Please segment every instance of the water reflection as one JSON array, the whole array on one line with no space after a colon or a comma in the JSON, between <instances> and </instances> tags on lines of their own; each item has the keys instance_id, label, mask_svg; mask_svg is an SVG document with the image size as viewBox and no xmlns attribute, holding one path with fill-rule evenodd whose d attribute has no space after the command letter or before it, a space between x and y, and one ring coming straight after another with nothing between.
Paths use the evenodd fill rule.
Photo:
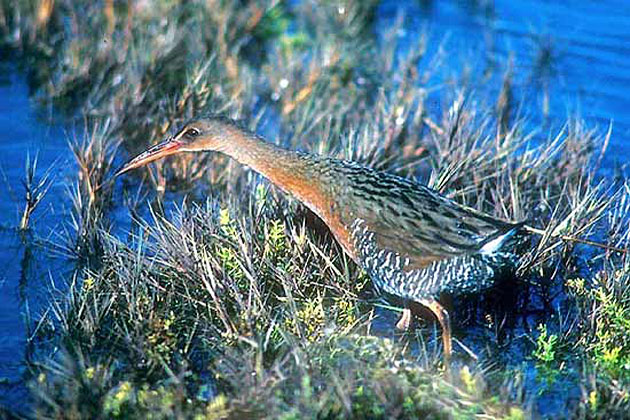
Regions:
<instances>
[{"instance_id":1,"label":"water reflection","mask_svg":"<svg viewBox=\"0 0 630 420\"><path fill-rule=\"evenodd\" d=\"M66 216L66 190L64 180L69 179L72 166L64 133L61 128L46 124L33 111L38 108L32 106L27 85L14 64L0 61L0 167L1 171L0 184L0 267L0 379L0 405L21 412L28 400L28 394L24 384L28 374L26 362L32 357L32 347L29 340L36 322L49 299L48 288L50 278L62 279L65 272L69 271L67 262L52 257L40 238L45 238L55 234ZM38 169L35 174L35 182L49 166L53 165L56 176L48 193L33 213L28 230L20 231L19 226L25 199L25 168L28 154L32 156L38 155Z\"/></svg>"}]
</instances>

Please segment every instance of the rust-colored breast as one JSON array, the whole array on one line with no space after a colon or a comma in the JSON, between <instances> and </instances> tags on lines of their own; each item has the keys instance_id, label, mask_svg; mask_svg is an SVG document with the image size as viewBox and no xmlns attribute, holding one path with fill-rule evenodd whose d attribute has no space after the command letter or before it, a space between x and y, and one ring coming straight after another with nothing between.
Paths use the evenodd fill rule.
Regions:
<instances>
[{"instance_id":1,"label":"rust-colored breast","mask_svg":"<svg viewBox=\"0 0 630 420\"><path fill-rule=\"evenodd\" d=\"M341 213L335 209L336 205L332 205L326 214L319 216L324 220L336 239L345 251L357 264L361 265L357 255L353 239L351 235L350 226L342 220Z\"/></svg>"},{"instance_id":2,"label":"rust-colored breast","mask_svg":"<svg viewBox=\"0 0 630 420\"><path fill-rule=\"evenodd\" d=\"M297 158L297 160L281 166L277 165L264 168L262 172L275 184L288 193L294 196L324 221L336 239L351 258L358 263L357 257L350 233L350 226L345 217L347 204L342 204L336 194L344 182L329 172L335 170L322 161L314 160L308 161Z\"/></svg>"}]
</instances>

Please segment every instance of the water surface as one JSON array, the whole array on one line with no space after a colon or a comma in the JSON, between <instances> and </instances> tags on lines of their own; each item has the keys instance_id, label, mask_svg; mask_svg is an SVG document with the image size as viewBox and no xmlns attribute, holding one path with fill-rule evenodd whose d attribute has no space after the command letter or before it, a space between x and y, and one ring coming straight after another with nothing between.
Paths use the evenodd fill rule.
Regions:
<instances>
[{"instance_id":1,"label":"water surface","mask_svg":"<svg viewBox=\"0 0 630 420\"><path fill-rule=\"evenodd\" d=\"M29 89L14 63L0 61L0 170L0 281L0 380L0 405L20 412L26 404L28 394L23 382L29 377L25 362L30 356L30 349L27 343L34 326L49 298L48 291L53 281L60 285L64 272L70 272L71 267L61 259L51 257L51 248L44 243L63 234L63 223L68 214L66 183L70 177L73 166L65 134L60 127L47 124L41 110L29 100ZM19 233L18 228L24 204L25 190L24 186L26 158L30 155L31 161L37 156L40 175L49 167L54 167L52 183L49 192L34 213L29 231Z\"/></svg>"},{"instance_id":2,"label":"water surface","mask_svg":"<svg viewBox=\"0 0 630 420\"><path fill-rule=\"evenodd\" d=\"M513 63L512 79L513 91L519 115L529 118L531 129L542 127L541 136L554 135L570 115L583 118L589 127L596 127L604 134L612 122L611 152L606 159L606 170L630 163L630 2L623 0L550 2L541 0L523 1L498 0L494 1L473 0L443 1L425 0L414 2L383 1L379 9L376 28L390 28L400 13L406 18L399 39L408 47L426 31L428 35L428 51L426 65L440 51L444 58L437 75L429 83L429 88L438 88L448 78L461 79L463 73L472 72L475 91L486 93L489 100L496 99L509 61Z\"/></svg>"}]
</instances>

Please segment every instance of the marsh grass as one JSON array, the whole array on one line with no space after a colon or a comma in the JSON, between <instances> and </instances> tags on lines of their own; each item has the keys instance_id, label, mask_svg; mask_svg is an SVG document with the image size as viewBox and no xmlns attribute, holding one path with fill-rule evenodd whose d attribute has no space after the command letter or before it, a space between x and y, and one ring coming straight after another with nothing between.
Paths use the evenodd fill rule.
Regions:
<instances>
[{"instance_id":1,"label":"marsh grass","mask_svg":"<svg viewBox=\"0 0 630 420\"><path fill-rule=\"evenodd\" d=\"M67 194L71 204L69 220L65 225L59 228L57 233L49 244L50 248L58 255L83 260L87 258L96 257L100 254L102 235L107 234L110 225L106 213L111 206L112 180L107 178L112 170L115 156L120 140L112 135L110 121L106 120L85 127L81 138L76 137L69 141L69 147L74 157L76 164L76 178L68 188Z\"/></svg>"},{"instance_id":2,"label":"marsh grass","mask_svg":"<svg viewBox=\"0 0 630 420\"><path fill-rule=\"evenodd\" d=\"M571 240L593 240L617 248L628 248L629 188L598 179L595 172L609 139L573 120L547 136L532 130L514 111L511 66L506 70L497 104L484 102L465 82L441 90L439 111L428 111L426 103L436 95L428 86L440 57L427 57L424 36L403 55L398 53L394 28L380 44L371 33L376 3L347 0L335 7L311 2L290 5L284 2L156 2L152 9L139 2L34 1L18 3L2 0L0 21L6 42L19 49L40 83L39 96L71 114L78 113L88 120L84 134L70 144L79 170L70 192L73 215L52 248L77 262L66 289L55 291L46 318L55 328L59 350L32 364L35 412L38 417L327 417L400 418L481 416L513 419L535 414L536 390L526 389L524 360L530 355L553 374L563 360L574 360L580 371L583 398L565 410L588 418L614 414L629 409L627 361L629 256ZM251 128L288 147L355 160L376 168L419 179L457 201L505 219L528 221L534 231L517 276L528 292L552 306L555 297L546 296L550 283L562 296L564 321L557 324L543 315L521 333L531 338L526 353L507 360L495 357L511 344L499 340L473 360L464 355L446 372L429 320L408 336L383 332L384 305L366 276L345 255L318 218L251 172L219 155L191 154L157 163L120 182L112 180L117 164L174 131L184 119L208 110L246 119ZM460 302L488 330L499 336L507 327L488 305L475 306L476 298ZM132 222L122 235L115 228L122 210ZM582 262L583 251L592 256L590 265ZM528 306L527 299L519 298L517 308Z\"/></svg>"},{"instance_id":3,"label":"marsh grass","mask_svg":"<svg viewBox=\"0 0 630 420\"><path fill-rule=\"evenodd\" d=\"M42 173L38 177L37 172L38 157L36 156L32 159L28 156L25 163L26 171L23 182L24 192L24 208L20 220L18 229L25 232L29 227L33 214L52 185L53 181L53 176L52 172L54 168L54 163Z\"/></svg>"}]
</instances>

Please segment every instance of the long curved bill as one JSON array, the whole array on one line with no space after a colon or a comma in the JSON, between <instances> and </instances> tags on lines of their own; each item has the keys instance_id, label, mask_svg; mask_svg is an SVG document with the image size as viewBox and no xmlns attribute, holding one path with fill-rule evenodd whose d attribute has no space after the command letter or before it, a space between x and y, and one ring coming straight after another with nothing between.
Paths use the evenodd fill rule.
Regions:
<instances>
[{"instance_id":1,"label":"long curved bill","mask_svg":"<svg viewBox=\"0 0 630 420\"><path fill-rule=\"evenodd\" d=\"M171 137L164 141L153 146L130 161L117 172L115 176L118 176L132 169L134 169L169 155L177 153L181 147L183 143Z\"/></svg>"}]
</instances>

